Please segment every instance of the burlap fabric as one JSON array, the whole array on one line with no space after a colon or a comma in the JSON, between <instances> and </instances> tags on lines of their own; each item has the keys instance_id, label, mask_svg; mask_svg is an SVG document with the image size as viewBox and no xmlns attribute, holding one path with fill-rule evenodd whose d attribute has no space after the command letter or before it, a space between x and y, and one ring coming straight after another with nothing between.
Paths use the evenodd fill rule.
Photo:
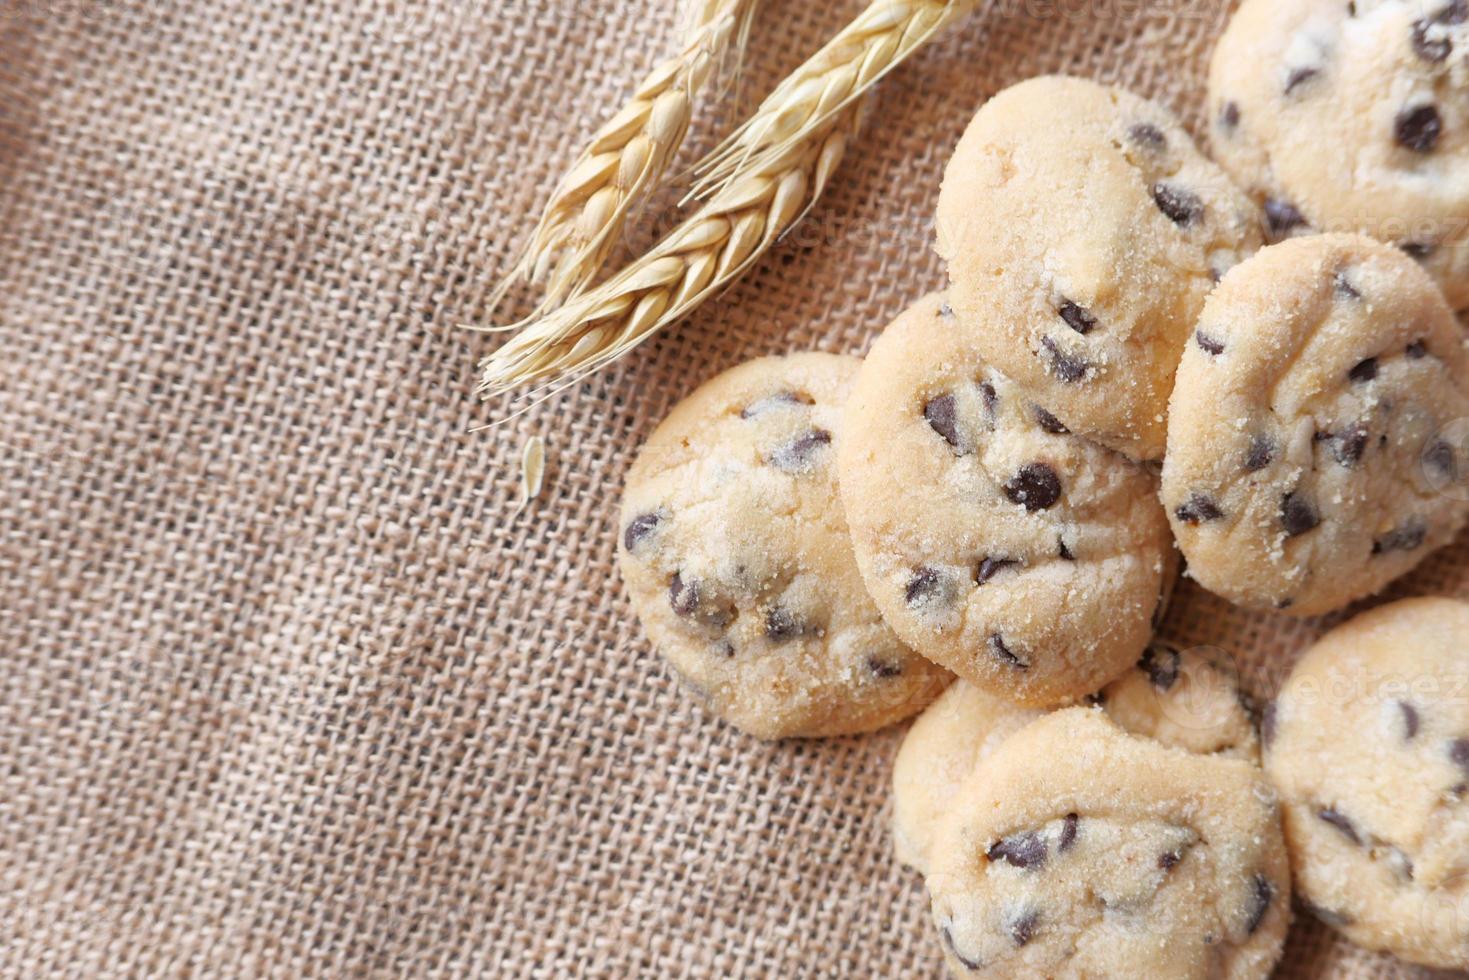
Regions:
<instances>
[{"instance_id":1,"label":"burlap fabric","mask_svg":"<svg viewBox=\"0 0 1469 980\"><path fill-rule=\"evenodd\" d=\"M757 354L807 348L861 352L888 317L942 279L929 243L940 170L965 121L988 94L1036 72L1068 71L1136 87L1198 121L1201 73L1224 8L1163 0L1026 0L980 12L881 86L866 130L813 218L717 303L602 376L498 430L469 432L495 413L472 400L472 361L492 343L456 325L486 317L485 296L578 143L676 36L664 0L447 0L441 5L153 0L4 0L0 10L0 651L0 970L6 976L937 976L941 969L919 881L890 859L887 776L900 731L813 743L760 745L706 716L649 651L618 587L612 556L619 485L633 451L674 401L711 374ZM1244 614L1186 587L1164 631L1179 642L1216 644L1238 657L1254 690L1268 693L1296 650L1326 624ZM699 116L700 145L861 6L765 0L743 86ZM1281 976L1389 977L1412 972L1344 945L1309 923L1296 929ZM546 436L550 459L545 496L516 517L519 447L532 432ZM1462 547L1438 557L1393 593L1466 592ZM635 230L642 243L668 223L666 195Z\"/></svg>"}]
</instances>

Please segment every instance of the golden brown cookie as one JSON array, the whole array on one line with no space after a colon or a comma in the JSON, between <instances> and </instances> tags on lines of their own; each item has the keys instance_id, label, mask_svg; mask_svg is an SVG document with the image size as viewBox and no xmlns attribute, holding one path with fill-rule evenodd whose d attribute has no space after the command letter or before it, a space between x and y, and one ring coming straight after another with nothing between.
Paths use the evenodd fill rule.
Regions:
<instances>
[{"instance_id":1,"label":"golden brown cookie","mask_svg":"<svg viewBox=\"0 0 1469 980\"><path fill-rule=\"evenodd\" d=\"M1204 157L1168 110L1124 91L1073 77L1038 77L997 94L980 110L964 134L946 170L938 205L937 249L948 265L951 302L987 361L1004 372L1067 427L1137 459L1161 458L1165 443L1165 419L1175 366L1205 297L1218 277L1261 245L1260 213L1218 167Z\"/></svg>"},{"instance_id":2,"label":"golden brown cookie","mask_svg":"<svg viewBox=\"0 0 1469 980\"><path fill-rule=\"evenodd\" d=\"M1072 708L1052 713L1015 733L964 784L934 843L928 883L936 927L951 971L955 977L1034 978L1071 977L1265 978L1278 960L1290 920L1290 879L1275 797L1257 767L1241 759L1195 755L1125 733L1094 709Z\"/></svg>"},{"instance_id":3,"label":"golden brown cookie","mask_svg":"<svg viewBox=\"0 0 1469 980\"><path fill-rule=\"evenodd\" d=\"M1301 657L1266 718L1266 770L1281 794L1286 833L1299 892L1318 917L1361 946L1388 951L1413 962L1447 968L1469 968L1469 697L1465 655L1469 648L1469 604L1448 599L1424 598L1396 602L1359 615L1326 634Z\"/></svg>"},{"instance_id":4,"label":"golden brown cookie","mask_svg":"<svg viewBox=\"0 0 1469 980\"><path fill-rule=\"evenodd\" d=\"M1455 537L1465 521L1468 463L1455 437L1456 423L1469 416L1469 374L1460 327L1428 276L1398 251L1360 235L1331 235L1294 239L1265 249L1229 273L1209 300L1179 367L1169 420L1169 451L1163 467L1162 497L1193 579L1237 604L1313 616L1376 591Z\"/></svg>"},{"instance_id":5,"label":"golden brown cookie","mask_svg":"<svg viewBox=\"0 0 1469 980\"><path fill-rule=\"evenodd\" d=\"M718 715L757 737L816 736L872 730L921 709L941 691L949 675L906 647L883 622L858 573L837 494L835 461L845 401L859 364L856 358L808 353L750 361L709 381L680 403L648 439L628 475L623 505L618 559L634 606L652 642Z\"/></svg>"},{"instance_id":6,"label":"golden brown cookie","mask_svg":"<svg viewBox=\"0 0 1469 980\"><path fill-rule=\"evenodd\" d=\"M1461 0L1246 0L1236 13L1214 52L1209 82L1213 148L1221 164L1264 206L1271 234L1276 238L1325 231L1364 233L1404 249L1434 277L1456 310L1469 306L1469 2Z\"/></svg>"},{"instance_id":7,"label":"golden brown cookie","mask_svg":"<svg viewBox=\"0 0 1469 980\"><path fill-rule=\"evenodd\" d=\"M859 567L879 609L897 634L915 650L1002 698L1048 708L1095 691L1136 662L1151 635L1162 592L1171 581L1174 550L1156 494L1156 478L1142 466L1068 431L1047 409L986 362L936 294L916 303L885 331L866 358L849 404L839 459L843 499Z\"/></svg>"}]
</instances>

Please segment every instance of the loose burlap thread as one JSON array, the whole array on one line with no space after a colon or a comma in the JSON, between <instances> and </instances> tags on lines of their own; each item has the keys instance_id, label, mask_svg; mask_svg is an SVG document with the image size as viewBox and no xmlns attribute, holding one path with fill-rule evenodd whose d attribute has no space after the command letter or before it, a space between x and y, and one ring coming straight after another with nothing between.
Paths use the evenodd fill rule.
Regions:
<instances>
[{"instance_id":1,"label":"loose burlap thread","mask_svg":"<svg viewBox=\"0 0 1469 980\"><path fill-rule=\"evenodd\" d=\"M602 375L495 430L468 431L499 413L472 400L473 361L494 343L457 325L487 320L486 298L575 149L676 38L674 12L660 0L444 0L440 3L12 0L0 12L0 459L0 651L0 974L7 976L941 976L921 883L890 857L888 777L901 728L862 738L761 745L705 715L649 650L616 581L613 516L629 457L671 405L702 380L753 355L801 349L859 352L905 303L943 282L929 241L941 169L965 122L989 94L1031 75L1059 70L1126 85L1198 122L1203 69L1226 12L1219 0L1011 0L985 8L885 81L834 187L808 220L722 298ZM1298 650L1331 622L1247 614L1185 585L1163 634L1230 652L1257 694L1270 694ZM862 6L764 0L742 83L701 111L685 161ZM1308 920L1294 930L1281 977L1416 976L1393 960L1356 950ZM1462 545L1438 555L1389 594L1466 593ZM535 432L548 440L547 491L517 516L519 446ZM672 220L673 191L656 197L631 234L642 245Z\"/></svg>"}]
</instances>

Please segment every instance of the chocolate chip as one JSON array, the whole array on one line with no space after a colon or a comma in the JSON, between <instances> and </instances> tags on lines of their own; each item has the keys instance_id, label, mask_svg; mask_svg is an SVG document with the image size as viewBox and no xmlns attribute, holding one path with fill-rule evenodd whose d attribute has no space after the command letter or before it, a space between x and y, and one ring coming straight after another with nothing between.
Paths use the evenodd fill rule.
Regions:
<instances>
[{"instance_id":1,"label":"chocolate chip","mask_svg":"<svg viewBox=\"0 0 1469 980\"><path fill-rule=\"evenodd\" d=\"M1439 63L1445 61L1453 51L1453 42L1449 37L1429 38L1427 33L1433 25L1428 19L1419 19L1412 26L1412 45L1415 52L1420 58L1431 63Z\"/></svg>"},{"instance_id":2,"label":"chocolate chip","mask_svg":"<svg viewBox=\"0 0 1469 980\"><path fill-rule=\"evenodd\" d=\"M1317 814L1318 818L1337 829L1354 845L1361 846L1362 841L1351 821L1337 810L1327 807L1319 810Z\"/></svg>"},{"instance_id":3,"label":"chocolate chip","mask_svg":"<svg viewBox=\"0 0 1469 980\"><path fill-rule=\"evenodd\" d=\"M998 407L998 395L993 385L988 382L983 382L980 386L982 400L987 416L993 421Z\"/></svg>"},{"instance_id":4,"label":"chocolate chip","mask_svg":"<svg viewBox=\"0 0 1469 980\"><path fill-rule=\"evenodd\" d=\"M1449 752L1450 757L1455 764L1465 771L1469 771L1469 738L1457 738L1450 743Z\"/></svg>"},{"instance_id":5,"label":"chocolate chip","mask_svg":"<svg viewBox=\"0 0 1469 980\"><path fill-rule=\"evenodd\" d=\"M950 446L959 447L959 439L957 425L956 400L952 393L946 393L929 400L924 405L923 414L931 428L948 442Z\"/></svg>"},{"instance_id":6,"label":"chocolate chip","mask_svg":"<svg viewBox=\"0 0 1469 980\"><path fill-rule=\"evenodd\" d=\"M1220 341L1212 337L1200 330L1196 330L1195 335L1195 339L1201 349L1207 353L1216 356L1222 354L1225 349L1225 345Z\"/></svg>"},{"instance_id":7,"label":"chocolate chip","mask_svg":"<svg viewBox=\"0 0 1469 980\"><path fill-rule=\"evenodd\" d=\"M696 581L684 582L680 572L675 572L670 581L669 594L670 605L676 614L687 617L697 613L700 601L700 591Z\"/></svg>"},{"instance_id":8,"label":"chocolate chip","mask_svg":"<svg viewBox=\"0 0 1469 980\"><path fill-rule=\"evenodd\" d=\"M1001 661L1017 669L1022 670L1028 669L1029 665L1013 652L1007 645L1000 633L991 633L988 639L988 646L992 654Z\"/></svg>"},{"instance_id":9,"label":"chocolate chip","mask_svg":"<svg viewBox=\"0 0 1469 980\"><path fill-rule=\"evenodd\" d=\"M1063 300L1057 311L1059 316L1074 330L1079 334L1086 335L1097 325L1097 319L1089 310L1070 300Z\"/></svg>"},{"instance_id":10,"label":"chocolate chip","mask_svg":"<svg viewBox=\"0 0 1469 980\"><path fill-rule=\"evenodd\" d=\"M1033 832L1023 832L1000 840L990 847L987 852L988 859L992 862L1003 860L1015 867L1022 869L1038 869L1045 864L1048 854L1044 838Z\"/></svg>"},{"instance_id":11,"label":"chocolate chip","mask_svg":"<svg viewBox=\"0 0 1469 980\"><path fill-rule=\"evenodd\" d=\"M1455 478L1457 468L1455 455L1453 447L1444 440L1435 440L1426 447L1422 457L1424 464L1430 467L1447 479L1451 480Z\"/></svg>"},{"instance_id":12,"label":"chocolate chip","mask_svg":"<svg viewBox=\"0 0 1469 980\"><path fill-rule=\"evenodd\" d=\"M806 628L793 613L781 606L773 606L767 611L765 625L765 635L774 642L780 643L799 636L806 632Z\"/></svg>"},{"instance_id":13,"label":"chocolate chip","mask_svg":"<svg viewBox=\"0 0 1469 980\"><path fill-rule=\"evenodd\" d=\"M1425 260L1433 255L1437 249L1437 244L1432 242L1412 241L1399 242L1397 247L1407 255L1419 261Z\"/></svg>"},{"instance_id":14,"label":"chocolate chip","mask_svg":"<svg viewBox=\"0 0 1469 980\"><path fill-rule=\"evenodd\" d=\"M980 562L976 572L976 583L982 585L989 581L992 577L1004 568L1019 565L1019 561L1013 559L986 557Z\"/></svg>"},{"instance_id":15,"label":"chocolate chip","mask_svg":"<svg viewBox=\"0 0 1469 980\"><path fill-rule=\"evenodd\" d=\"M634 552L642 542L649 538L662 521L661 517L655 513L646 513L636 517L628 524L624 534L624 546L627 551Z\"/></svg>"},{"instance_id":16,"label":"chocolate chip","mask_svg":"<svg viewBox=\"0 0 1469 980\"><path fill-rule=\"evenodd\" d=\"M1355 383L1364 383L1375 379L1378 374L1378 363L1376 358L1369 357L1360 361L1349 370L1348 375L1349 379Z\"/></svg>"},{"instance_id":17,"label":"chocolate chip","mask_svg":"<svg viewBox=\"0 0 1469 980\"><path fill-rule=\"evenodd\" d=\"M1166 136L1160 128L1150 123L1143 122L1135 124L1128 130L1129 137L1133 142L1153 150L1160 150L1165 148L1167 144Z\"/></svg>"},{"instance_id":18,"label":"chocolate chip","mask_svg":"<svg viewBox=\"0 0 1469 980\"><path fill-rule=\"evenodd\" d=\"M947 584L939 570L924 566L916 569L908 581L905 591L905 599L908 605L913 606L922 605L930 601L944 597L947 591Z\"/></svg>"},{"instance_id":19,"label":"chocolate chip","mask_svg":"<svg viewBox=\"0 0 1469 980\"><path fill-rule=\"evenodd\" d=\"M1337 463L1345 467L1350 467L1359 462L1367 444L1369 433L1365 425L1359 424L1351 430L1333 436L1329 433L1318 434L1318 438L1326 438L1332 440L1333 456Z\"/></svg>"},{"instance_id":20,"label":"chocolate chip","mask_svg":"<svg viewBox=\"0 0 1469 980\"><path fill-rule=\"evenodd\" d=\"M1288 537L1295 537L1310 531L1320 525L1320 518L1313 502L1300 491L1294 491L1284 496L1281 508L1281 521Z\"/></svg>"},{"instance_id":21,"label":"chocolate chip","mask_svg":"<svg viewBox=\"0 0 1469 980\"><path fill-rule=\"evenodd\" d=\"M1220 519L1224 516L1222 511L1210 497L1201 493L1193 493L1186 502L1176 508L1174 513L1177 519L1189 525L1195 525Z\"/></svg>"},{"instance_id":22,"label":"chocolate chip","mask_svg":"<svg viewBox=\"0 0 1469 980\"><path fill-rule=\"evenodd\" d=\"M951 305L947 302L943 302L940 307L938 313L939 317L946 319L952 319L955 315Z\"/></svg>"},{"instance_id":23,"label":"chocolate chip","mask_svg":"<svg viewBox=\"0 0 1469 980\"><path fill-rule=\"evenodd\" d=\"M1426 538L1427 528L1423 519L1414 517L1373 542L1372 554L1376 555L1398 551L1412 551L1421 546Z\"/></svg>"},{"instance_id":24,"label":"chocolate chip","mask_svg":"<svg viewBox=\"0 0 1469 980\"><path fill-rule=\"evenodd\" d=\"M1084 359L1064 353L1051 337L1042 337L1042 344L1049 356L1049 362L1052 369L1061 380L1066 383L1072 383L1082 380L1086 375L1088 366Z\"/></svg>"},{"instance_id":25,"label":"chocolate chip","mask_svg":"<svg viewBox=\"0 0 1469 980\"><path fill-rule=\"evenodd\" d=\"M1181 849L1166 851L1159 856L1158 863L1159 869L1166 871L1170 870L1182 861L1183 853Z\"/></svg>"},{"instance_id":26,"label":"chocolate chip","mask_svg":"<svg viewBox=\"0 0 1469 980\"><path fill-rule=\"evenodd\" d=\"M1144 652L1137 665L1149 678L1153 686L1163 691L1169 690L1177 680L1181 666L1181 654L1176 649L1158 644L1149 646Z\"/></svg>"},{"instance_id":27,"label":"chocolate chip","mask_svg":"<svg viewBox=\"0 0 1469 980\"><path fill-rule=\"evenodd\" d=\"M1260 726L1262 743L1267 749L1274 740L1277 731L1278 719L1278 711L1276 703L1272 701L1266 705L1262 713Z\"/></svg>"},{"instance_id":28,"label":"chocolate chip","mask_svg":"<svg viewBox=\"0 0 1469 980\"><path fill-rule=\"evenodd\" d=\"M1302 67L1292 68L1287 77L1284 94L1289 95L1297 88L1319 75L1319 69L1312 67Z\"/></svg>"},{"instance_id":29,"label":"chocolate chip","mask_svg":"<svg viewBox=\"0 0 1469 980\"><path fill-rule=\"evenodd\" d=\"M1298 208L1291 202L1271 197L1265 200L1264 209L1268 230L1273 239L1283 238L1296 228L1308 226L1308 221Z\"/></svg>"},{"instance_id":30,"label":"chocolate chip","mask_svg":"<svg viewBox=\"0 0 1469 980\"><path fill-rule=\"evenodd\" d=\"M1399 700L1397 703L1402 714L1405 732L1405 739L1410 741L1415 738L1420 729L1420 717L1416 708L1407 701Z\"/></svg>"},{"instance_id":31,"label":"chocolate chip","mask_svg":"<svg viewBox=\"0 0 1469 980\"><path fill-rule=\"evenodd\" d=\"M1013 478L1004 485L1003 490L1006 496L1012 503L1023 506L1030 512L1047 509L1059 500L1062 490L1060 479L1053 468L1045 463L1037 462L1023 465Z\"/></svg>"},{"instance_id":32,"label":"chocolate chip","mask_svg":"<svg viewBox=\"0 0 1469 980\"><path fill-rule=\"evenodd\" d=\"M1023 947L1032 939L1039 921L1039 913L1033 909L1026 911L1010 924L1010 935L1016 947Z\"/></svg>"},{"instance_id":33,"label":"chocolate chip","mask_svg":"<svg viewBox=\"0 0 1469 980\"><path fill-rule=\"evenodd\" d=\"M1462 24L1469 20L1469 0L1454 0L1450 4L1433 16L1433 21L1438 24L1453 25Z\"/></svg>"},{"instance_id":34,"label":"chocolate chip","mask_svg":"<svg viewBox=\"0 0 1469 980\"><path fill-rule=\"evenodd\" d=\"M1244 466L1247 471L1252 472L1260 470L1272 462L1276 448L1275 440L1267 435L1258 433L1252 436L1250 446L1245 459Z\"/></svg>"},{"instance_id":35,"label":"chocolate chip","mask_svg":"<svg viewBox=\"0 0 1469 980\"><path fill-rule=\"evenodd\" d=\"M881 658L874 655L866 657L866 664L869 670L875 677L887 679L901 675L902 671L902 665Z\"/></svg>"},{"instance_id":36,"label":"chocolate chip","mask_svg":"<svg viewBox=\"0 0 1469 980\"><path fill-rule=\"evenodd\" d=\"M1427 355L1427 349L1425 341L1420 339L1412 342L1407 345L1405 349L1405 354L1408 359L1420 359Z\"/></svg>"},{"instance_id":37,"label":"chocolate chip","mask_svg":"<svg viewBox=\"0 0 1469 980\"><path fill-rule=\"evenodd\" d=\"M1152 186L1152 196L1159 210L1174 223L1181 227L1190 227L1201 219L1204 213L1204 204L1197 195L1187 190L1166 182L1158 182Z\"/></svg>"},{"instance_id":38,"label":"chocolate chip","mask_svg":"<svg viewBox=\"0 0 1469 980\"><path fill-rule=\"evenodd\" d=\"M760 415L773 408L796 405L810 405L814 403L811 396L789 391L783 391L756 401L745 407L740 413L741 419L749 419Z\"/></svg>"},{"instance_id":39,"label":"chocolate chip","mask_svg":"<svg viewBox=\"0 0 1469 980\"><path fill-rule=\"evenodd\" d=\"M832 440L831 433L821 429L812 429L772 452L768 461L778 469L788 472L799 472L808 468L821 449L829 445Z\"/></svg>"},{"instance_id":40,"label":"chocolate chip","mask_svg":"<svg viewBox=\"0 0 1469 980\"><path fill-rule=\"evenodd\" d=\"M944 926L941 930L941 937L944 944L959 963L970 971L977 971L983 966L981 960L967 958L957 950L949 926Z\"/></svg>"},{"instance_id":41,"label":"chocolate chip","mask_svg":"<svg viewBox=\"0 0 1469 980\"><path fill-rule=\"evenodd\" d=\"M1222 105L1219 117L1219 123L1224 129L1235 130L1241 121L1241 112L1238 103L1233 101L1227 101Z\"/></svg>"},{"instance_id":42,"label":"chocolate chip","mask_svg":"<svg viewBox=\"0 0 1469 980\"><path fill-rule=\"evenodd\" d=\"M1349 300L1358 300L1362 298L1362 293L1348 278L1345 273L1340 271L1335 274L1333 279L1336 292L1339 296Z\"/></svg>"},{"instance_id":43,"label":"chocolate chip","mask_svg":"<svg viewBox=\"0 0 1469 980\"><path fill-rule=\"evenodd\" d=\"M1395 121L1395 137L1398 143L1408 149L1418 153L1428 153L1434 149L1442 132L1442 120L1437 108L1432 105L1423 105L1401 111Z\"/></svg>"},{"instance_id":44,"label":"chocolate chip","mask_svg":"<svg viewBox=\"0 0 1469 980\"><path fill-rule=\"evenodd\" d=\"M1063 560L1068 561L1074 561L1075 557L1062 536L1058 535L1058 557Z\"/></svg>"},{"instance_id":45,"label":"chocolate chip","mask_svg":"<svg viewBox=\"0 0 1469 980\"><path fill-rule=\"evenodd\" d=\"M1069 430L1052 414L1039 406L1032 406L1034 418L1037 424L1045 431L1052 434L1068 434Z\"/></svg>"},{"instance_id":46,"label":"chocolate chip","mask_svg":"<svg viewBox=\"0 0 1469 980\"><path fill-rule=\"evenodd\" d=\"M1057 846L1057 853L1064 853L1074 844L1078 829L1079 817L1077 813L1067 813L1064 819Z\"/></svg>"},{"instance_id":47,"label":"chocolate chip","mask_svg":"<svg viewBox=\"0 0 1469 980\"><path fill-rule=\"evenodd\" d=\"M1275 603L1275 607L1279 610L1284 610L1290 608L1294 603L1294 598L1287 597L1279 600Z\"/></svg>"},{"instance_id":48,"label":"chocolate chip","mask_svg":"<svg viewBox=\"0 0 1469 980\"><path fill-rule=\"evenodd\" d=\"M1271 883L1262 875L1257 874L1253 881L1251 900L1247 910L1246 932L1251 935L1258 929L1264 918L1274 897L1275 891Z\"/></svg>"}]
</instances>

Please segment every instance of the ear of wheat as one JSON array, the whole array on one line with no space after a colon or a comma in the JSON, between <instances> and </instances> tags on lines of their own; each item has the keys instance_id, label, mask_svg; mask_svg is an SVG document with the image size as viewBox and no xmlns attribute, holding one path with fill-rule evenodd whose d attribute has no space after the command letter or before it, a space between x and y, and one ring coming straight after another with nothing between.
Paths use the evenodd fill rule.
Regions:
<instances>
[{"instance_id":1,"label":"ear of wheat","mask_svg":"<svg viewBox=\"0 0 1469 980\"><path fill-rule=\"evenodd\" d=\"M722 59L743 49L755 0L699 0L691 9L691 33L682 51L650 72L624 107L598 130L551 196L519 260L491 297L491 306L497 308L512 285L521 279L545 283L545 297L533 317L586 289L601 270L620 233L635 198L659 183L685 136L692 113L693 98Z\"/></svg>"},{"instance_id":2,"label":"ear of wheat","mask_svg":"<svg viewBox=\"0 0 1469 980\"><path fill-rule=\"evenodd\" d=\"M949 24L971 11L979 0L875 0L856 19L785 80L765 100L757 111L696 168L700 176L691 197L706 197L734 179L749 160L770 148L801 141L857 98Z\"/></svg>"},{"instance_id":3,"label":"ear of wheat","mask_svg":"<svg viewBox=\"0 0 1469 980\"><path fill-rule=\"evenodd\" d=\"M565 386L612 362L734 280L804 214L824 190L856 128L858 106L852 106L832 118L804 142L788 144L761 155L651 251L610 280L530 324L482 362L481 391L488 397L525 385Z\"/></svg>"},{"instance_id":4,"label":"ear of wheat","mask_svg":"<svg viewBox=\"0 0 1469 980\"><path fill-rule=\"evenodd\" d=\"M855 128L862 95L884 75L949 23L971 10L979 0L875 0L858 18L778 87L703 168L704 176L695 192L707 202L646 255L602 285L577 295L560 308L530 317L512 339L481 362L481 393L489 398L529 384L559 391L620 357L658 331L682 317L738 277L809 209L824 189Z\"/></svg>"}]
</instances>

